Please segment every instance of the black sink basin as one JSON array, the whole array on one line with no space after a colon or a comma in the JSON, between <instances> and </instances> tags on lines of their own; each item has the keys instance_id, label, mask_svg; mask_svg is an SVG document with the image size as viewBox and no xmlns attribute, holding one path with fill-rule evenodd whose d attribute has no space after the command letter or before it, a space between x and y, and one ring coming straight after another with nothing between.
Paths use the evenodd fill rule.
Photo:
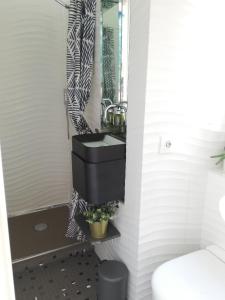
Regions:
<instances>
[{"instance_id":1,"label":"black sink basin","mask_svg":"<svg viewBox=\"0 0 225 300\"><path fill-rule=\"evenodd\" d=\"M74 152L86 161L95 163L99 163L105 161L121 159L125 158L126 152L126 143L121 138L116 136L117 135L112 135L108 133L95 133L97 134L78 135L72 137L72 151Z\"/></svg>"},{"instance_id":2,"label":"black sink basin","mask_svg":"<svg viewBox=\"0 0 225 300\"><path fill-rule=\"evenodd\" d=\"M92 204L97 205L107 202L117 200L124 201L125 170L125 166L126 144L121 138L117 138L116 136L104 133L96 133L98 134L79 135L73 137L72 141L73 145L72 152L73 176L73 185L83 199Z\"/></svg>"}]
</instances>

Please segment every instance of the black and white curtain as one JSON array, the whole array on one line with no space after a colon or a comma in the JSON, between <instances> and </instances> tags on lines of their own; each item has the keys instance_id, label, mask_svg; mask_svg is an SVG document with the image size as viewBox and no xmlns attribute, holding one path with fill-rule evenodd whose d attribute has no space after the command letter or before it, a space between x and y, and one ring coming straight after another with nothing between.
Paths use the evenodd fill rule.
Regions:
<instances>
[{"instance_id":1,"label":"black and white curtain","mask_svg":"<svg viewBox=\"0 0 225 300\"><path fill-rule=\"evenodd\" d=\"M96 0L70 0L67 46L67 79L66 98L68 114L77 133L78 134L84 134L91 133L91 130L86 121L83 114L84 112L90 96L92 80L94 60L95 37L96 19ZM67 233L67 237L75 238L82 240L85 238L75 220L75 215L77 211L82 211L86 209L86 202L79 197L78 193L74 190L70 207L70 218Z\"/></svg>"}]
</instances>

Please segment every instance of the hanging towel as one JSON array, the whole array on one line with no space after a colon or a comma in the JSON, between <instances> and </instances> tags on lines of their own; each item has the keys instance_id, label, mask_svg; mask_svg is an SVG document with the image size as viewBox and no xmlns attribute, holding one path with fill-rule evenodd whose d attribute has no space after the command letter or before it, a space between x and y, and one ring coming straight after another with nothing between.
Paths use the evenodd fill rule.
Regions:
<instances>
[{"instance_id":1,"label":"hanging towel","mask_svg":"<svg viewBox=\"0 0 225 300\"><path fill-rule=\"evenodd\" d=\"M95 38L96 14L96 0L71 0L70 2L68 31L67 48L67 81L66 98L68 114L77 133L78 134L84 134L91 133L91 130L86 121L83 115L90 96L92 82L94 58ZM85 240L85 237L76 222L75 217L76 213L84 211L88 204L80 197L76 190L73 193L71 202L69 207L70 211L69 225L67 231L66 236L72 238L76 238L79 240Z\"/></svg>"},{"instance_id":2,"label":"hanging towel","mask_svg":"<svg viewBox=\"0 0 225 300\"><path fill-rule=\"evenodd\" d=\"M78 134L90 133L91 131L83 115L86 106L90 96L93 72L95 38L96 8L96 0L71 0L70 2L68 31L67 48L67 88L66 92L67 98L67 110L73 124Z\"/></svg>"}]
</instances>

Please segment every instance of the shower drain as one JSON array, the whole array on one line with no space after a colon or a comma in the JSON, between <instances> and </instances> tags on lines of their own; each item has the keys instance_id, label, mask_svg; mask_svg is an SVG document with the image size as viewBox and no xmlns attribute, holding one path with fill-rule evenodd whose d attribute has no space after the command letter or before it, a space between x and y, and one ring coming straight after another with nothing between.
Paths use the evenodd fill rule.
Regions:
<instances>
[{"instance_id":1,"label":"shower drain","mask_svg":"<svg viewBox=\"0 0 225 300\"><path fill-rule=\"evenodd\" d=\"M94 251L81 252L71 253L67 253L67 256L58 258L56 254L52 255L51 261L42 263L40 260L36 265L31 267L24 265L23 271L17 272L14 273L15 288L17 300L74 300L97 300L96 293L97 271L99 260Z\"/></svg>"},{"instance_id":2,"label":"shower drain","mask_svg":"<svg viewBox=\"0 0 225 300\"><path fill-rule=\"evenodd\" d=\"M35 225L34 226L34 230L39 232L47 230L48 226L46 223L40 223Z\"/></svg>"}]
</instances>

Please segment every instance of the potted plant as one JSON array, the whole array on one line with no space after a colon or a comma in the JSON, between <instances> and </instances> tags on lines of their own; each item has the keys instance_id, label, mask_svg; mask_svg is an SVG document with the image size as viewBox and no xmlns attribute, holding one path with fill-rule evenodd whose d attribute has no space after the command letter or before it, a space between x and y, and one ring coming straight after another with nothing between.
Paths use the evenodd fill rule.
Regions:
<instances>
[{"instance_id":1,"label":"potted plant","mask_svg":"<svg viewBox=\"0 0 225 300\"><path fill-rule=\"evenodd\" d=\"M85 217L85 221L90 224L89 225L90 230L91 234L91 237L95 239L101 239L105 237L107 233L108 223L109 219L111 219L114 215L118 207L118 201L114 201L100 206L89 206L87 210L88 211L83 212L83 216Z\"/></svg>"},{"instance_id":2,"label":"potted plant","mask_svg":"<svg viewBox=\"0 0 225 300\"><path fill-rule=\"evenodd\" d=\"M212 157L210 158L216 158L219 160L216 162L216 166L217 165L221 163L223 163L223 169L225 172L225 152L222 153L217 155L210 156Z\"/></svg>"}]
</instances>

